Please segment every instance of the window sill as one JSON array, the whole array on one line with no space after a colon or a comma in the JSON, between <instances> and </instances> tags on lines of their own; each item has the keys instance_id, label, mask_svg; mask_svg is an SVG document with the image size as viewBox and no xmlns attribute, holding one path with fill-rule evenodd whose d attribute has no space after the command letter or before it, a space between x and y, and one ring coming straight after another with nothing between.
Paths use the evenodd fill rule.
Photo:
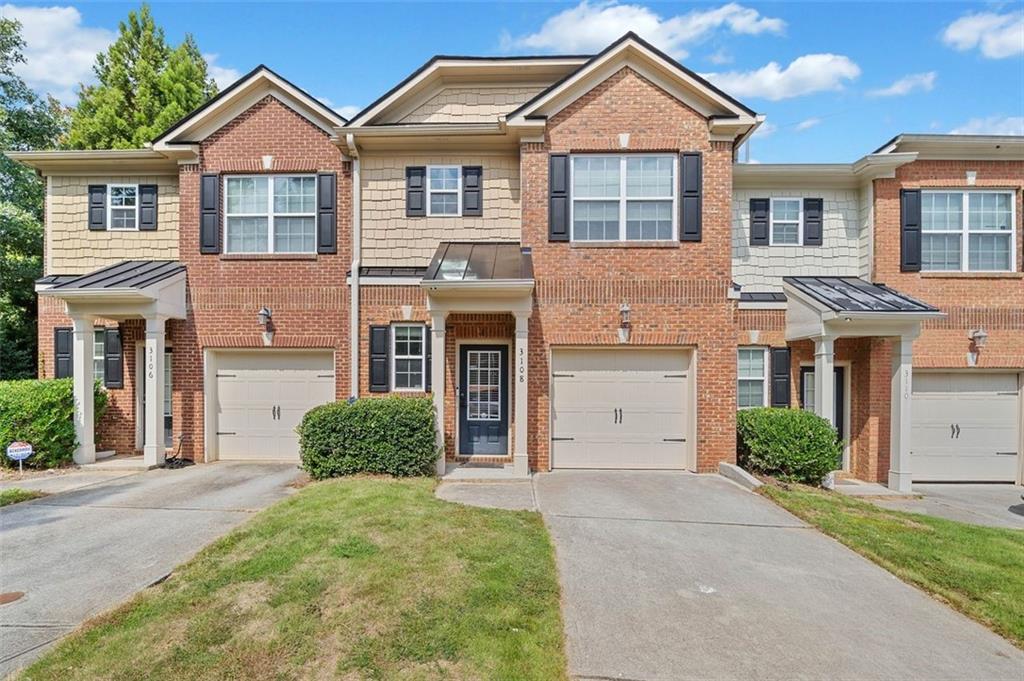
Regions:
<instances>
[{"instance_id":1,"label":"window sill","mask_svg":"<svg viewBox=\"0 0 1024 681\"><path fill-rule=\"evenodd\" d=\"M224 260L231 261L235 260L248 261L259 260L290 261L316 261L319 255L315 253L255 253L251 254L235 253L222 253L219 257L220 260Z\"/></svg>"},{"instance_id":2,"label":"window sill","mask_svg":"<svg viewBox=\"0 0 1024 681\"><path fill-rule=\"evenodd\" d=\"M1024 279L1024 272L956 272L926 271L920 273L922 278L947 279Z\"/></svg>"},{"instance_id":3,"label":"window sill","mask_svg":"<svg viewBox=\"0 0 1024 681\"><path fill-rule=\"evenodd\" d=\"M592 242L580 241L569 242L572 248L672 248L679 249L681 242L673 240L671 241L618 241L608 242L596 241Z\"/></svg>"}]
</instances>

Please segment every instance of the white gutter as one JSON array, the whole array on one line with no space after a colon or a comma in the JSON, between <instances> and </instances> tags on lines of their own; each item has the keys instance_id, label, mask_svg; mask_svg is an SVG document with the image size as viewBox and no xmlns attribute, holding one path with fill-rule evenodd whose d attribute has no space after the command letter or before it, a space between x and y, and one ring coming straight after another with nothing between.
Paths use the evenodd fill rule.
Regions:
<instances>
[{"instance_id":1,"label":"white gutter","mask_svg":"<svg viewBox=\"0 0 1024 681\"><path fill-rule=\"evenodd\" d=\"M351 294L350 315L350 396L356 399L359 395L359 376L360 316L359 312L360 296L360 283L359 272L361 261L361 171L359 153L354 134L348 132L345 139L352 161L352 259L350 273L350 290Z\"/></svg>"}]
</instances>

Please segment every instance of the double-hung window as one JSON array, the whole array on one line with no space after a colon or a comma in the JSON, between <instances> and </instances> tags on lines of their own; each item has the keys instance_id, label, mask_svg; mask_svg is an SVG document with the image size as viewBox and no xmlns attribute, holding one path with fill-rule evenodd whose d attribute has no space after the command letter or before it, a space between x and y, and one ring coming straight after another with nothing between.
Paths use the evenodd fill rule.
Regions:
<instances>
[{"instance_id":1,"label":"double-hung window","mask_svg":"<svg viewBox=\"0 0 1024 681\"><path fill-rule=\"evenodd\" d=\"M112 184L107 186L108 218L107 223L110 230L138 230L138 185L130 185Z\"/></svg>"},{"instance_id":2,"label":"double-hung window","mask_svg":"<svg viewBox=\"0 0 1024 681\"><path fill-rule=\"evenodd\" d=\"M316 181L315 176L230 176L225 179L225 209L226 253L316 253Z\"/></svg>"},{"instance_id":3,"label":"double-hung window","mask_svg":"<svg viewBox=\"0 0 1024 681\"><path fill-rule=\"evenodd\" d=\"M1015 267L1015 214L1014 195L1013 191L980 190L976 191L923 191L921 197L921 225L922 271L1013 271Z\"/></svg>"},{"instance_id":4,"label":"double-hung window","mask_svg":"<svg viewBox=\"0 0 1024 681\"><path fill-rule=\"evenodd\" d=\"M739 408L761 407L767 404L768 369L767 354L767 349L762 347L738 348L738 371L737 402Z\"/></svg>"},{"instance_id":5,"label":"double-hung window","mask_svg":"<svg viewBox=\"0 0 1024 681\"><path fill-rule=\"evenodd\" d=\"M428 206L427 211L428 216L456 216L461 215L461 166L428 166L427 172L428 184Z\"/></svg>"},{"instance_id":6,"label":"double-hung window","mask_svg":"<svg viewBox=\"0 0 1024 681\"><path fill-rule=\"evenodd\" d=\"M798 198L771 198L770 219L771 223L770 236L770 244L775 245L799 245L802 241L802 200Z\"/></svg>"},{"instance_id":7,"label":"double-hung window","mask_svg":"<svg viewBox=\"0 0 1024 681\"><path fill-rule=\"evenodd\" d=\"M105 385L106 329L97 327L94 331L93 356L93 367L94 379Z\"/></svg>"},{"instance_id":8,"label":"double-hung window","mask_svg":"<svg viewBox=\"0 0 1024 681\"><path fill-rule=\"evenodd\" d=\"M644 155L611 156L597 155L580 155L572 157L572 240L577 241L671 241L677 237L677 158L672 155Z\"/></svg>"},{"instance_id":9,"label":"double-hung window","mask_svg":"<svg viewBox=\"0 0 1024 681\"><path fill-rule=\"evenodd\" d=\"M421 391L425 389L425 340L426 326L418 324L397 324L392 326L393 390L398 391Z\"/></svg>"}]
</instances>

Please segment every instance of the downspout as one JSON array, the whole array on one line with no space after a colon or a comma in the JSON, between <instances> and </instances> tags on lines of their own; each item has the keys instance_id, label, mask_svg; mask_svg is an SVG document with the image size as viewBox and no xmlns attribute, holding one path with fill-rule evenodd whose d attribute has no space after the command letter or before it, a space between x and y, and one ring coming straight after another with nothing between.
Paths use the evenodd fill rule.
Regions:
<instances>
[{"instance_id":1,"label":"downspout","mask_svg":"<svg viewBox=\"0 0 1024 681\"><path fill-rule=\"evenodd\" d=\"M359 154L354 134L348 133L345 138L349 153L352 158L352 259L350 271L350 290L351 294L350 315L350 398L359 397L359 378L360 318L359 307L360 299L359 272L361 260L361 172Z\"/></svg>"}]
</instances>

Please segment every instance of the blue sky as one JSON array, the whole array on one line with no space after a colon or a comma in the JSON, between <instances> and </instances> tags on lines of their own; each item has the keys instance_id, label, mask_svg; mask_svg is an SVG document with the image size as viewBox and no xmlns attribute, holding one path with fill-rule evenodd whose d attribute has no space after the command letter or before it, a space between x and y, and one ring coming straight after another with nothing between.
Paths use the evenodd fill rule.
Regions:
<instances>
[{"instance_id":1,"label":"blue sky","mask_svg":"<svg viewBox=\"0 0 1024 681\"><path fill-rule=\"evenodd\" d=\"M768 117L762 133L752 141L751 157L758 162L834 162L855 160L899 132L984 132L1024 134L1024 3L771 3L587 2L561 3L152 3L153 14L173 43L191 31L222 85L262 62L345 114L371 102L434 54L488 55L595 52L630 28ZM119 22L135 3L69 3L0 4L0 13L23 22L28 48L22 74L33 87L73 103L77 82L90 79L93 55L112 41Z\"/></svg>"}]
</instances>

